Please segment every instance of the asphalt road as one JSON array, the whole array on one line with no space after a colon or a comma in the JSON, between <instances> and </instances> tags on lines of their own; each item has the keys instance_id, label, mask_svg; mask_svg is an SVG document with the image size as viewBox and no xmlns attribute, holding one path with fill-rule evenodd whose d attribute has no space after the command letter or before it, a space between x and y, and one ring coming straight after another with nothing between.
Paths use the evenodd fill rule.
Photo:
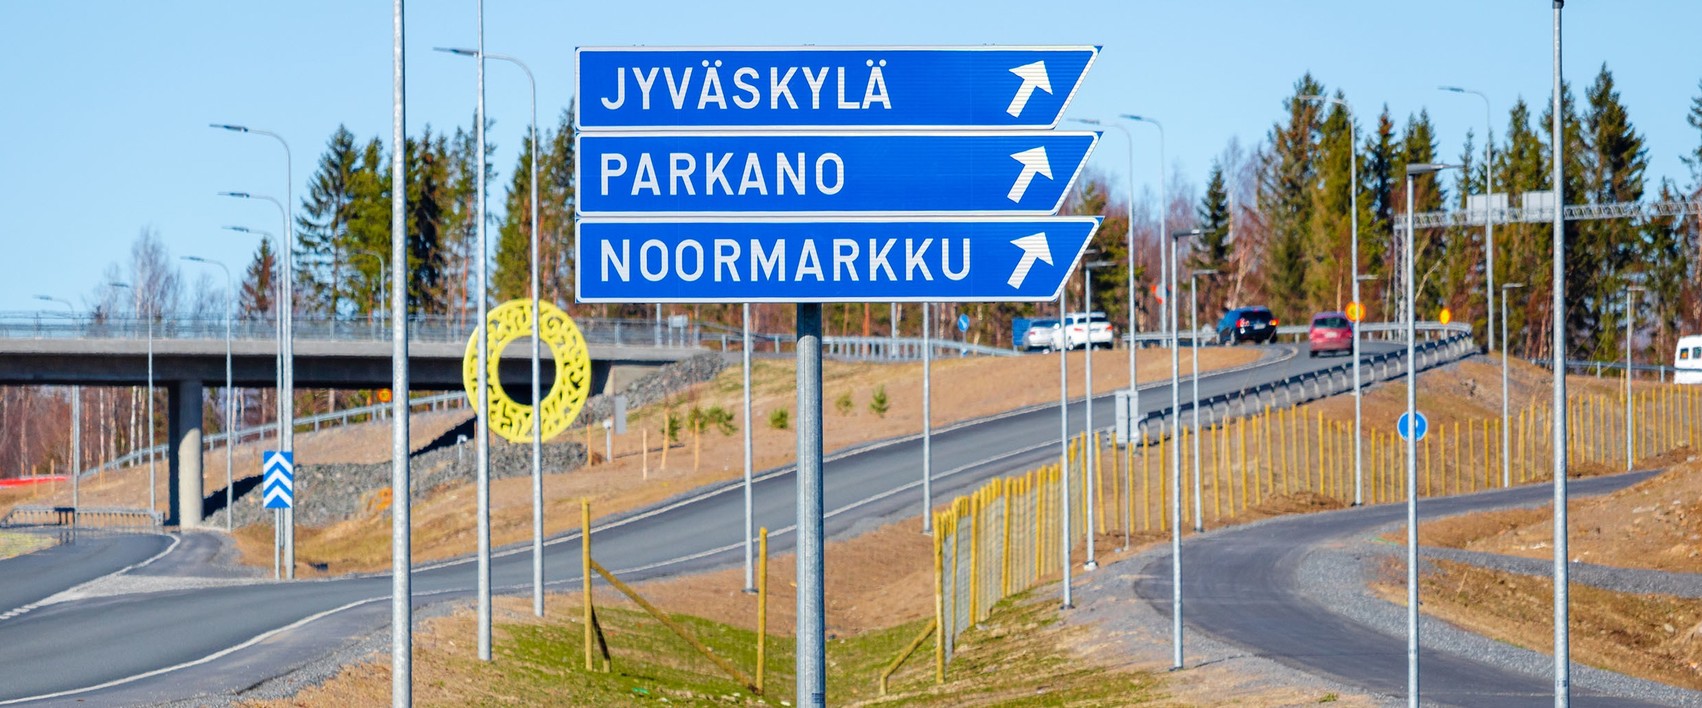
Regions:
<instances>
[{"instance_id":1,"label":"asphalt road","mask_svg":"<svg viewBox=\"0 0 1702 708\"><path fill-rule=\"evenodd\" d=\"M1407 665L1406 636L1393 636L1350 619L1308 595L1296 573L1302 558L1322 547L1339 546L1393 523L1405 523L1406 505L1392 504L1286 517L1191 538L1182 544L1184 617L1190 631L1199 630L1286 665L1384 695L1406 696ZM1553 706L1552 680L1497 668L1430 646L1420 646L1420 695L1425 703L1470 706ZM1543 484L1469 495L1421 500L1418 508L1421 520L1515 504L1536 504L1552 497L1552 486ZM1171 605L1170 553L1165 552L1149 560L1135 586L1135 593L1168 618ZM1578 496L1605 493L1645 480L1648 473L1573 480L1569 489ZM1643 705L1623 698L1606 696L1573 686L1574 705Z\"/></svg>"},{"instance_id":2,"label":"asphalt road","mask_svg":"<svg viewBox=\"0 0 1702 708\"><path fill-rule=\"evenodd\" d=\"M36 552L0 561L0 617L10 612L18 612L63 590L143 562L159 554L173 544L170 537L158 535L110 535L98 532L84 532L73 539L65 535L65 541Z\"/></svg>"},{"instance_id":3,"label":"asphalt road","mask_svg":"<svg viewBox=\"0 0 1702 708\"><path fill-rule=\"evenodd\" d=\"M387 622L388 575L328 580L185 589L84 599L43 606L0 623L0 704L19 699L123 703L155 701L237 690L287 671ZM601 523L593 532L594 552L603 564L630 581L742 564L742 487L734 483ZM919 510L920 439L914 436L833 453L824 467L826 533L839 537L915 515ZM1021 472L1058 455L1058 406L1030 409L936 431L933 440L936 502L964 493L992 477ZM753 487L755 523L771 528L771 552L790 551L796 502L794 478L784 469L763 473ZM1269 345L1263 366L1201 377L1202 397L1341 363L1339 359L1311 360L1293 345ZM468 595L475 584L475 563L464 560L420 568L414 573L415 605ZM528 547L506 549L492 563L493 587L516 592L529 588L531 559ZM578 583L578 534L552 539L546 550L547 579L552 585ZM1149 411L1169 406L1168 385L1142 387L1141 408ZM1114 412L1111 396L1094 400L1095 426L1110 425ZM0 561L0 587L9 587L21 570ZM1069 405L1070 430L1082 430L1082 402ZM1033 382L1001 382L997 385L1056 386L1056 377ZM1389 351L1396 345L1368 342L1365 354ZM1142 350L1145 357L1162 356L1163 350Z\"/></svg>"}]
</instances>

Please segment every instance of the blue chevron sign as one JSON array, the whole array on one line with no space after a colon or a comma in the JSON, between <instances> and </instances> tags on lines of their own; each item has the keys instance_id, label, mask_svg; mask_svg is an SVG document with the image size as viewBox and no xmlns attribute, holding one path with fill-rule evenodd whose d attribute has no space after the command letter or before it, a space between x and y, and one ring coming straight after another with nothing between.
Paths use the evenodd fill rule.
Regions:
<instances>
[{"instance_id":1,"label":"blue chevron sign","mask_svg":"<svg viewBox=\"0 0 1702 708\"><path fill-rule=\"evenodd\" d=\"M262 453L262 484L264 507L271 509L289 509L293 507L293 478L294 474L293 453L288 451L267 450Z\"/></svg>"}]
</instances>

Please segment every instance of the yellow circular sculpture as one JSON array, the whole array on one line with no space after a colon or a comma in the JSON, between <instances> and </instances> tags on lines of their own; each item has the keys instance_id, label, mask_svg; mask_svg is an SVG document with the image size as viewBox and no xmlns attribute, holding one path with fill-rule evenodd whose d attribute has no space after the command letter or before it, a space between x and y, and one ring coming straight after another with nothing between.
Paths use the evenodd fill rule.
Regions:
<instances>
[{"instance_id":1,"label":"yellow circular sculpture","mask_svg":"<svg viewBox=\"0 0 1702 708\"><path fill-rule=\"evenodd\" d=\"M530 442L534 421L542 420L541 437L547 441L561 433L576 419L588 397L591 384L591 362L584 337L570 317L552 303L540 302L539 339L552 353L555 372L553 384L537 407L519 404L507 395L499 379L499 361L507 345L531 335L532 314L529 300L512 300L488 312L487 326L470 337L463 361L464 384L470 399L477 401L478 339L482 331L488 333L487 380L490 386L489 416L488 423L490 429L507 440L518 443Z\"/></svg>"}]
</instances>

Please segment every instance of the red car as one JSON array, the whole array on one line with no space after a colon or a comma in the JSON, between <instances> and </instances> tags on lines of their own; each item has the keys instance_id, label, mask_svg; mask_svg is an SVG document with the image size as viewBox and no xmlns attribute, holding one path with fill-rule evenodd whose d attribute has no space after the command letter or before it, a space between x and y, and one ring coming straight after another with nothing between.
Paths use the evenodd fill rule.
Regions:
<instances>
[{"instance_id":1,"label":"red car","mask_svg":"<svg viewBox=\"0 0 1702 708\"><path fill-rule=\"evenodd\" d=\"M1314 315L1309 328L1309 357L1318 357L1321 353L1338 352L1351 355L1354 335L1353 326L1343 312L1325 312Z\"/></svg>"}]
</instances>

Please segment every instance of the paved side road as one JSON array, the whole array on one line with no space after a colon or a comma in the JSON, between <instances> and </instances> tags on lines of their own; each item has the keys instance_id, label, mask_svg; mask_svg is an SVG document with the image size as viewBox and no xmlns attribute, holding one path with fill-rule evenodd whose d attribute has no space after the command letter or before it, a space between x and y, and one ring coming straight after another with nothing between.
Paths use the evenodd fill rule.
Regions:
<instances>
[{"instance_id":1,"label":"paved side road","mask_svg":"<svg viewBox=\"0 0 1702 708\"><path fill-rule=\"evenodd\" d=\"M0 619L30 611L32 605L64 590L141 563L160 554L173 544L171 537L163 535L108 534L96 531L83 531L75 537L35 552L0 561Z\"/></svg>"},{"instance_id":2,"label":"paved side road","mask_svg":"<svg viewBox=\"0 0 1702 708\"><path fill-rule=\"evenodd\" d=\"M1199 631L1280 663L1379 695L1405 697L1407 664L1404 609L1371 596L1364 586L1365 559L1385 557L1381 552L1355 546L1404 521L1405 505L1379 505L1315 514L1279 518L1193 537L1183 544L1184 620L1190 632ZM1552 706L1551 658L1472 635L1427 618L1422 621L1420 694L1425 703L1470 706ZM1702 695L1574 665L1572 694L1575 705L1655 705L1698 702ZM1421 519L1517 505L1539 505L1551 497L1551 486L1535 486L1420 501ZM1167 546L1134 559L1140 569L1134 593L1168 618L1171 599L1170 555ZM1571 491L1578 496L1606 493L1648 478L1649 472L1572 481Z\"/></svg>"}]
</instances>

